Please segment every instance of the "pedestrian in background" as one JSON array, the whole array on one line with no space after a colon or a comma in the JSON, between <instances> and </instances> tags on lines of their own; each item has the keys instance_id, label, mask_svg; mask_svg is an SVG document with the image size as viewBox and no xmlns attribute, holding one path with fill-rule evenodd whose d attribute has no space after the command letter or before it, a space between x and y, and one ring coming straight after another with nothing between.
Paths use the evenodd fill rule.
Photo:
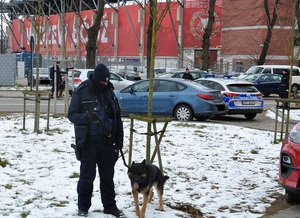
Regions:
<instances>
[{"instance_id":1,"label":"pedestrian in background","mask_svg":"<svg viewBox=\"0 0 300 218\"><path fill-rule=\"evenodd\" d=\"M68 112L68 118L74 124L75 130L75 136L77 148L81 154L80 163L80 177L77 185L78 201L78 216L87 216L91 205L91 200L93 193L93 183L96 176L96 169L97 167L100 179L100 192L105 214L110 214L116 217L121 217L125 215L117 208L115 199L114 180L114 167L119 155L119 151L123 146L123 124L121 118L121 111L116 97L113 90L113 84L109 81L110 73L107 67L102 64L98 64L95 69L93 76L80 84L73 92Z\"/></svg>"},{"instance_id":2,"label":"pedestrian in background","mask_svg":"<svg viewBox=\"0 0 300 218\"><path fill-rule=\"evenodd\" d=\"M50 69L50 73L51 85L52 86L51 91L52 94L51 95L52 100L54 95L55 89L55 72L56 74L56 97L59 98L59 88L62 82L62 78L60 66L60 62L55 62L55 64L56 66L53 65Z\"/></svg>"},{"instance_id":3,"label":"pedestrian in background","mask_svg":"<svg viewBox=\"0 0 300 218\"><path fill-rule=\"evenodd\" d=\"M280 89L280 97L284 99L288 98L289 86L289 74L288 70L283 70L282 74L283 73L281 80Z\"/></svg>"},{"instance_id":4,"label":"pedestrian in background","mask_svg":"<svg viewBox=\"0 0 300 218\"><path fill-rule=\"evenodd\" d=\"M194 79L189 70L189 68L186 68L185 72L182 77L183 79L194 80Z\"/></svg>"}]
</instances>

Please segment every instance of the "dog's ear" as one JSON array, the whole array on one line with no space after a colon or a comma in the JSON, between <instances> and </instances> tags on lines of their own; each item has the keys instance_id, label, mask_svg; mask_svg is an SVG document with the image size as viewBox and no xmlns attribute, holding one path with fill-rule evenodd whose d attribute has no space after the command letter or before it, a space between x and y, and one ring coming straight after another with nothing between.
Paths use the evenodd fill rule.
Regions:
<instances>
[{"instance_id":1,"label":"dog's ear","mask_svg":"<svg viewBox=\"0 0 300 218\"><path fill-rule=\"evenodd\" d=\"M144 159L141 164L143 165L141 166L145 166L146 160Z\"/></svg>"},{"instance_id":2,"label":"dog's ear","mask_svg":"<svg viewBox=\"0 0 300 218\"><path fill-rule=\"evenodd\" d=\"M131 166L135 164L135 162L133 160Z\"/></svg>"}]
</instances>

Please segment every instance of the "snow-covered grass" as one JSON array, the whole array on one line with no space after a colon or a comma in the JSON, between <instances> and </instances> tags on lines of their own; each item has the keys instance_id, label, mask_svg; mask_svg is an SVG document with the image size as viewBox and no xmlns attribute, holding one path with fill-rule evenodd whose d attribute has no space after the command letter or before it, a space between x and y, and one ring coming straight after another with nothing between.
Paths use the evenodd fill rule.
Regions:
<instances>
[{"instance_id":1,"label":"snow-covered grass","mask_svg":"<svg viewBox=\"0 0 300 218\"><path fill-rule=\"evenodd\" d=\"M180 122L172 121L168 126L160 147L164 171L170 178L166 183L164 195L165 205L165 212L158 211L158 199L155 192L154 201L147 206L146 217L151 218L180 217L189 217L191 215L169 208L181 204L189 204L200 210L204 217L261 217L274 199L285 191L278 185L278 168L280 144L273 144L273 132L252 129L235 126L202 122ZM74 135L73 126L67 118L50 118L50 132L44 131L46 127L46 120L41 118L40 127L43 131L39 134L33 133L34 119L32 115L27 115L26 130L22 130L22 114L18 114L1 117L1 131L0 170L1 174L0 187L1 199L0 216L7 217L72 217L77 215L77 196L76 189L80 163L76 160L70 144L74 142ZM127 169L120 158L116 164L115 175L115 183L118 207L124 212L127 217L135 218L133 199L131 193L130 182L127 175ZM133 141L133 160L140 163L145 157L145 148L146 140L145 135L134 134ZM89 217L112 217L102 213L102 206L99 193L99 178L97 177L94 184L93 204L89 212ZM124 150L127 161L130 127L130 119L124 118L125 143ZM146 123L141 121L135 121L134 129L142 132L146 132ZM158 123L158 131L162 128L163 123ZM154 137L151 150L154 150ZM154 164L159 165L156 157Z\"/></svg>"}]
</instances>

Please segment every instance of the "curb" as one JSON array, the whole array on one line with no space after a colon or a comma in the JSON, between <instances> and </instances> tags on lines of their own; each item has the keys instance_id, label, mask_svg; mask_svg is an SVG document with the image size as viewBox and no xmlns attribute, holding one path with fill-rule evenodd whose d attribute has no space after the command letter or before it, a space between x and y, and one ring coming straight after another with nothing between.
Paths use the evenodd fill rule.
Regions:
<instances>
[{"instance_id":1,"label":"curb","mask_svg":"<svg viewBox=\"0 0 300 218\"><path fill-rule=\"evenodd\" d=\"M289 123L294 124L296 124L300 121L298 120L291 119L290 118ZM269 110L273 112L275 115L276 113L276 108L275 107L271 107ZM281 113L282 115L282 112L280 108L279 107L278 113L279 111L278 115L281 119L282 118ZM300 108L299 109L300 111Z\"/></svg>"}]
</instances>

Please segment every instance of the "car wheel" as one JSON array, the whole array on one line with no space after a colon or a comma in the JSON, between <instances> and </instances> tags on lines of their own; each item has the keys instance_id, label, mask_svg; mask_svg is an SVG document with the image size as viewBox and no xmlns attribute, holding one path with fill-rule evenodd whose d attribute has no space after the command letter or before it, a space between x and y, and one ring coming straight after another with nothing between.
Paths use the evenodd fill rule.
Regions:
<instances>
[{"instance_id":1,"label":"car wheel","mask_svg":"<svg viewBox=\"0 0 300 218\"><path fill-rule=\"evenodd\" d=\"M292 88L292 93L297 93L298 91L298 85L297 84L293 84L291 90Z\"/></svg>"},{"instance_id":2,"label":"car wheel","mask_svg":"<svg viewBox=\"0 0 300 218\"><path fill-rule=\"evenodd\" d=\"M245 114L243 115L247 118L245 119L251 120L255 118L257 114L255 113L248 113L250 114Z\"/></svg>"},{"instance_id":3,"label":"car wheel","mask_svg":"<svg viewBox=\"0 0 300 218\"><path fill-rule=\"evenodd\" d=\"M181 104L182 105L178 105L175 110L174 115L174 116L176 120L185 121L189 121L193 119L193 112L191 108L187 105Z\"/></svg>"},{"instance_id":4,"label":"car wheel","mask_svg":"<svg viewBox=\"0 0 300 218\"><path fill-rule=\"evenodd\" d=\"M200 116L202 117L197 117L195 118L199 121L204 121L208 119L210 117L206 116Z\"/></svg>"},{"instance_id":5,"label":"car wheel","mask_svg":"<svg viewBox=\"0 0 300 218\"><path fill-rule=\"evenodd\" d=\"M299 201L299 196L288 191L285 191L285 196L287 204L288 203L298 203Z\"/></svg>"}]
</instances>

